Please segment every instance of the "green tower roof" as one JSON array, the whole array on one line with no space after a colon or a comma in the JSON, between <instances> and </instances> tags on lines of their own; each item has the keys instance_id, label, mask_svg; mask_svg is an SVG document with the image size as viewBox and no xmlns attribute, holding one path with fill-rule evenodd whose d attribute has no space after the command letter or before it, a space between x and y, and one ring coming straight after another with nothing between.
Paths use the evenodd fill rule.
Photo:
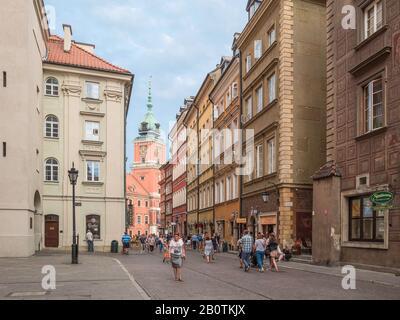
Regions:
<instances>
[{"instance_id":1,"label":"green tower roof","mask_svg":"<svg viewBox=\"0 0 400 320\"><path fill-rule=\"evenodd\" d=\"M150 133L157 134L159 135L160 124L155 117L153 110L152 94L151 89L151 77L149 81L148 94L147 111L146 115L139 128L139 134L142 135L146 135Z\"/></svg>"}]
</instances>

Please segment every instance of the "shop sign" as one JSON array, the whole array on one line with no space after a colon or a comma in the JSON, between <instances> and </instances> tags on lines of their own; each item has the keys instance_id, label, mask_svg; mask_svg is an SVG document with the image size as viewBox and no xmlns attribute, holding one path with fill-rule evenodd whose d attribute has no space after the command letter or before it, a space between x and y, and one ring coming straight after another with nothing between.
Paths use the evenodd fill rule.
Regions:
<instances>
[{"instance_id":1,"label":"shop sign","mask_svg":"<svg viewBox=\"0 0 400 320\"><path fill-rule=\"evenodd\" d=\"M380 192L375 192L372 196L371 194L370 200L373 204L374 209L386 209L391 208L393 199L394 199L394 194L390 192L386 191L378 191Z\"/></svg>"},{"instance_id":2,"label":"shop sign","mask_svg":"<svg viewBox=\"0 0 400 320\"><path fill-rule=\"evenodd\" d=\"M237 218L236 223L239 224L246 224L247 223L247 219L245 218Z\"/></svg>"}]
</instances>

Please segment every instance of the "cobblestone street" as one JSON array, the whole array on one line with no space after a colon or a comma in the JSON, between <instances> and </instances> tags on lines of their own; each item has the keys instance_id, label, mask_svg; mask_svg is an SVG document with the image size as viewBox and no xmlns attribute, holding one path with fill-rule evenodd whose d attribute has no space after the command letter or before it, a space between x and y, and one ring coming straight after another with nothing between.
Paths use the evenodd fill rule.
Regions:
<instances>
[{"instance_id":1,"label":"cobblestone street","mask_svg":"<svg viewBox=\"0 0 400 320\"><path fill-rule=\"evenodd\" d=\"M44 254L24 259L0 259L0 299L109 299L118 300L122 299L143 300L187 299L237 300L256 299L260 300L301 299L317 300L322 299L400 299L400 277L394 275L362 270L357 270L356 290L345 290L341 288L342 276L339 268L329 268L290 262L280 263L281 273L267 272L260 274L254 268L247 274L240 269L235 254L219 254L215 262L207 265L199 253L189 252L184 264L183 275L184 283L173 281L171 266L163 263L160 253L143 254L135 252L128 256L114 255L98 253L92 256L84 254L80 255L80 264L76 266L70 265L70 256L66 254ZM42 277L41 270L44 265L53 265L56 269L56 290L46 292L41 288Z\"/></svg>"}]
</instances>

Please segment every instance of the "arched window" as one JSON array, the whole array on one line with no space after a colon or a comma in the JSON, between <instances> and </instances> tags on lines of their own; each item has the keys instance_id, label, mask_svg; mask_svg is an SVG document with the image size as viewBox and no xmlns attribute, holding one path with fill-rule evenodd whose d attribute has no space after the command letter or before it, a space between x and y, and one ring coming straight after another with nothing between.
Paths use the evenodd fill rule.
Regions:
<instances>
[{"instance_id":1,"label":"arched window","mask_svg":"<svg viewBox=\"0 0 400 320\"><path fill-rule=\"evenodd\" d=\"M57 117L53 115L48 115L45 120L45 137L52 138L58 138L59 136L59 122Z\"/></svg>"},{"instance_id":2,"label":"arched window","mask_svg":"<svg viewBox=\"0 0 400 320\"><path fill-rule=\"evenodd\" d=\"M59 182L58 181L58 179L59 165L57 160L53 158L50 158L45 161L45 181Z\"/></svg>"},{"instance_id":3,"label":"arched window","mask_svg":"<svg viewBox=\"0 0 400 320\"><path fill-rule=\"evenodd\" d=\"M51 96L58 96L59 94L59 83L57 79L53 77L51 77L46 79L45 88L46 95Z\"/></svg>"}]
</instances>

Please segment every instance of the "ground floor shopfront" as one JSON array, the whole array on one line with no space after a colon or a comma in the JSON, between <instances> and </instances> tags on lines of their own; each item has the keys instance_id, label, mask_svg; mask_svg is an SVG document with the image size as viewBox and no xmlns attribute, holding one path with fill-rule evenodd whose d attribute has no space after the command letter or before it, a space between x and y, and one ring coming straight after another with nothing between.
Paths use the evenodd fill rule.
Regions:
<instances>
[{"instance_id":1,"label":"ground floor shopfront","mask_svg":"<svg viewBox=\"0 0 400 320\"><path fill-rule=\"evenodd\" d=\"M125 204L124 199L93 198L77 197L76 202L81 204L75 207L76 213L76 232L81 250L86 250L87 246L85 237L88 230L93 233L95 251L109 251L113 240L120 241L121 237L125 230ZM70 249L72 242L73 225L72 216L72 199L60 197L44 197L43 206L43 244L45 248L61 248Z\"/></svg>"},{"instance_id":2,"label":"ground floor shopfront","mask_svg":"<svg viewBox=\"0 0 400 320\"><path fill-rule=\"evenodd\" d=\"M200 234L205 233L209 233L207 234L211 235L215 232L214 219L214 209L212 208L207 208L209 209L200 210L198 216L198 218L197 229Z\"/></svg>"},{"instance_id":3,"label":"ground floor shopfront","mask_svg":"<svg viewBox=\"0 0 400 320\"><path fill-rule=\"evenodd\" d=\"M187 236L187 209L186 204L175 208L173 208L172 221L171 220L172 232L174 233L178 233L182 236Z\"/></svg>"},{"instance_id":4,"label":"ground floor shopfront","mask_svg":"<svg viewBox=\"0 0 400 320\"><path fill-rule=\"evenodd\" d=\"M246 218L247 228L254 236L259 232L266 234L273 232L277 235L281 246L293 247L297 242L302 248L311 250L312 242L312 188L291 187L282 187L268 192L268 197L266 198L263 191L255 192L242 198L242 208L241 217Z\"/></svg>"},{"instance_id":5,"label":"ground floor shopfront","mask_svg":"<svg viewBox=\"0 0 400 320\"><path fill-rule=\"evenodd\" d=\"M400 268L400 204L399 187L394 184L376 184L368 186L359 186L353 189L342 190L343 180L339 175L318 176L314 182L315 196L314 194L313 236L315 243L313 250L313 259L315 263L326 264L354 264L380 266L390 268ZM388 207L379 208L372 202L373 196L380 193L391 194L394 198Z\"/></svg>"},{"instance_id":6,"label":"ground floor shopfront","mask_svg":"<svg viewBox=\"0 0 400 320\"><path fill-rule=\"evenodd\" d=\"M223 203L215 206L215 231L220 237L221 241L226 241L229 247L233 249L236 245L239 235L238 225L236 220L239 216L240 208L240 203L239 199L238 199Z\"/></svg>"}]
</instances>

